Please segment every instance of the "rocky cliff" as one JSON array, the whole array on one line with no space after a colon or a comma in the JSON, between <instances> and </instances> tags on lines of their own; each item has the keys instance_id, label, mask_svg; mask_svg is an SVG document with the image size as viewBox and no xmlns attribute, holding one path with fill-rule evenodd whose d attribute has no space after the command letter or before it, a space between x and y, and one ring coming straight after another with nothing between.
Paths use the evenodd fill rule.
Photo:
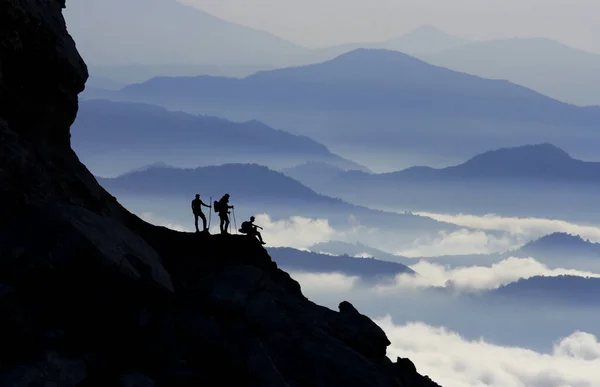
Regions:
<instances>
[{"instance_id":1,"label":"rocky cliff","mask_svg":"<svg viewBox=\"0 0 600 387\"><path fill-rule=\"evenodd\" d=\"M0 386L199 386L438 386L426 377L420 376L409 359L388 360L385 353L389 342L381 328L343 301L336 312L317 305L303 297L298 283L281 271L255 239L235 236L201 236L177 232L147 224L121 207L96 181L71 150L69 129L77 114L78 98L88 76L86 66L67 31L62 14L64 0L0 0Z\"/></svg>"}]
</instances>

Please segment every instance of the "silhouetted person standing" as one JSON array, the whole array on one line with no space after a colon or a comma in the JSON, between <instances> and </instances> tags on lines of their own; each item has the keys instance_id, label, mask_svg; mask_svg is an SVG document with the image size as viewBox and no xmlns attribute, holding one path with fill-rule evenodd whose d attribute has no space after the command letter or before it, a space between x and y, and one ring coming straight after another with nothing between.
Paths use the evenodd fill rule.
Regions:
<instances>
[{"instance_id":1,"label":"silhouetted person standing","mask_svg":"<svg viewBox=\"0 0 600 387\"><path fill-rule=\"evenodd\" d=\"M210 208L213 206L205 204L200 198L200 194L196 194L194 199L191 203L191 207L194 215L196 232L200 232L198 226L198 218L200 217L203 222L203 231L207 231L207 224L206 218L202 211L202 206Z\"/></svg>"},{"instance_id":2,"label":"silhouetted person standing","mask_svg":"<svg viewBox=\"0 0 600 387\"><path fill-rule=\"evenodd\" d=\"M229 209L233 209L234 206L229 205L229 200L230 194L225 194L215 205L215 211L218 212L220 220L220 230L222 234L226 234L230 223L228 215L230 214Z\"/></svg>"},{"instance_id":3,"label":"silhouetted person standing","mask_svg":"<svg viewBox=\"0 0 600 387\"><path fill-rule=\"evenodd\" d=\"M241 227L239 231L246 234L257 237L261 244L265 244L259 231L258 232L259 227L261 229L263 228L259 226L254 224L255 218L256 217L252 216L249 221L244 221L241 225Z\"/></svg>"}]
</instances>

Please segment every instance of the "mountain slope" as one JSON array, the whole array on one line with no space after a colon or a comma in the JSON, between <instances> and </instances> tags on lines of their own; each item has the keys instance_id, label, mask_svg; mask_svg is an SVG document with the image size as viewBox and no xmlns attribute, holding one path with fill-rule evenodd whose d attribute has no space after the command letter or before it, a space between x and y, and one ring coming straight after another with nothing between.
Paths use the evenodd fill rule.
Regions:
<instances>
[{"instance_id":1,"label":"mountain slope","mask_svg":"<svg viewBox=\"0 0 600 387\"><path fill-rule=\"evenodd\" d=\"M392 51L359 49L320 64L260 72L242 79L215 77L161 77L127 87L118 92L104 94L103 98L146 102L191 112L202 112L235 120L257 119L272 126L285 128L292 133L306 135L324 144L334 152L377 170L375 163L385 163L385 170L404 168L407 157L410 165L429 163L428 159L440 158L463 159L475 153L480 153L492 148L514 146L526 143L550 142L577 154L595 156L595 147L600 145L600 138L595 129L600 123L600 108L581 108L565 104L528 89L505 81L485 79L435 66L401 53Z\"/></svg>"},{"instance_id":2,"label":"mountain slope","mask_svg":"<svg viewBox=\"0 0 600 387\"><path fill-rule=\"evenodd\" d=\"M434 168L421 166L408 168L401 171L377 174L358 171L344 171L332 168L324 169L323 178L316 176L318 169L306 164L283 170L286 174L312 187L321 184L316 190L324 189L325 185L332 186L328 190L337 184L375 184L379 183L396 184L455 181L465 183L472 181L480 181L501 179L506 180L525 181L525 184L539 182L560 182L566 184L572 182L596 184L600 176L600 162L590 162L574 159L565 151L549 143L544 143L508 148L503 148L483 153L473 157L461 164L444 168ZM373 185L372 189L377 190Z\"/></svg>"},{"instance_id":3,"label":"mountain slope","mask_svg":"<svg viewBox=\"0 0 600 387\"><path fill-rule=\"evenodd\" d=\"M516 298L522 301L535 302L541 302L564 303L571 306L585 306L583 307L598 306L598 301L597 294L600 289L600 278L587 278L575 276L568 276L546 277L541 276L524 279L501 287L490 292L489 296L493 297Z\"/></svg>"},{"instance_id":4,"label":"mountain slope","mask_svg":"<svg viewBox=\"0 0 600 387\"><path fill-rule=\"evenodd\" d=\"M174 0L91 0L71 3L66 11L66 17L69 22L69 29L78 42L78 46L89 62L95 65L130 65L143 64L147 65L190 64L230 65L242 63L246 65L276 64L283 57L304 52L306 49L265 32L237 25L220 19L196 8L184 5Z\"/></svg>"},{"instance_id":5,"label":"mountain slope","mask_svg":"<svg viewBox=\"0 0 600 387\"><path fill-rule=\"evenodd\" d=\"M0 201L0 275L0 385L112 386L134 384L169 386L215 385L280 385L437 386L431 380L418 374L412 362L403 358L393 364L385 355L390 343L383 331L346 301L339 304L339 313L312 303L302 295L299 284L281 271L257 242L245 237L199 237L149 225L127 211L97 183L69 146L70 126L76 118L79 95L89 74L67 30L61 13L64 1L4 1L0 15L0 27L11 34L0 34Z\"/></svg>"},{"instance_id":6,"label":"mountain slope","mask_svg":"<svg viewBox=\"0 0 600 387\"><path fill-rule=\"evenodd\" d=\"M587 162L574 159L565 151L551 144L546 143L510 148L503 148L478 155L459 165L440 169L417 167L394 173L380 174L379 178L386 180L401 180L414 178L419 179L513 179L517 180L524 179L531 181L558 181L567 182L574 181L596 183L600 177L600 162Z\"/></svg>"},{"instance_id":7,"label":"mountain slope","mask_svg":"<svg viewBox=\"0 0 600 387\"><path fill-rule=\"evenodd\" d=\"M514 217L558 218L578 223L595 222L600 213L596 206L600 177L600 163L575 159L563 150L551 144L545 143L509 148L503 148L483 153L455 166L443 168L413 167L390 173L372 174L355 171L324 172L320 177L316 169L309 175L304 168L286 170L286 174L319 192L329 195L336 194L344 200L357 204L385 210L443 213L465 213L482 215L493 214Z\"/></svg>"},{"instance_id":8,"label":"mountain slope","mask_svg":"<svg viewBox=\"0 0 600 387\"><path fill-rule=\"evenodd\" d=\"M517 38L513 39L500 40L472 43L437 52L416 55L430 63L484 77L504 79L530 88L559 100L580 105L600 105L600 82L595 75L600 69L600 55L572 48L551 40L539 38Z\"/></svg>"},{"instance_id":9,"label":"mountain slope","mask_svg":"<svg viewBox=\"0 0 600 387\"><path fill-rule=\"evenodd\" d=\"M330 242L318 243L309 247L309 250L319 253L333 254L338 255L345 255L375 258L375 259L393 262L398 262L406 265L410 263L414 263L415 261L411 262L409 258L407 258L391 254L381 250L359 243L350 243L338 241L328 241Z\"/></svg>"},{"instance_id":10,"label":"mountain slope","mask_svg":"<svg viewBox=\"0 0 600 387\"><path fill-rule=\"evenodd\" d=\"M264 164L276 169L311 160L330 163L342 168L366 170L364 167L333 154L324 146L304 136L292 135L280 130L276 130L256 121L236 123L214 117L198 116L168 111L162 107L135 103L112 102L104 100L89 100L81 103L77 119L73 126L72 145L84 162L98 175L114 176L159 160L168 164L184 167L192 167L236 162Z\"/></svg>"},{"instance_id":11,"label":"mountain slope","mask_svg":"<svg viewBox=\"0 0 600 387\"><path fill-rule=\"evenodd\" d=\"M399 274L416 274L413 270L406 266L400 263L384 261L371 258L358 258L347 256L338 256L322 254L288 248L269 248L269 253L278 264L280 266L286 270L313 273L341 273L348 276L357 276L363 279L371 279L392 278Z\"/></svg>"}]
</instances>

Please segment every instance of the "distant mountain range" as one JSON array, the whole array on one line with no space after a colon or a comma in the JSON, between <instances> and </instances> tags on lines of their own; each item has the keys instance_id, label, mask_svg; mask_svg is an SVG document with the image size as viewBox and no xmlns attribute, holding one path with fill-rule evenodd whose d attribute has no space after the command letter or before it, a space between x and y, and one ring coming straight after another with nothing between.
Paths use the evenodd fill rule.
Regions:
<instances>
[{"instance_id":1,"label":"distant mountain range","mask_svg":"<svg viewBox=\"0 0 600 387\"><path fill-rule=\"evenodd\" d=\"M544 143L494 150L478 155L461 164L446 168L414 167L395 172L378 174L339 170L334 167L327 168L307 163L283 170L285 174L324 194L337 193L342 199L375 208L432 212L461 212L485 214L492 213L514 216L556 217L581 221L590 221L600 216L599 210L595 204L600 193L600 163L577 160L561 149L551 144Z\"/></svg>"},{"instance_id":2,"label":"distant mountain range","mask_svg":"<svg viewBox=\"0 0 600 387\"><path fill-rule=\"evenodd\" d=\"M238 121L257 119L271 126L283 128L292 133L306 135L326 145L334 152L374 169L396 169L441 158L456 160L494 148L520 145L524 143L551 142L576 154L595 157L600 138L595 129L600 125L600 108L581 108L562 103L525 88L505 81L484 79L435 66L396 51L359 49L320 64L262 72L242 79L215 77L160 77L113 92L92 92L87 97L100 97L116 100L145 102L195 113L201 112Z\"/></svg>"},{"instance_id":3,"label":"distant mountain range","mask_svg":"<svg viewBox=\"0 0 600 387\"><path fill-rule=\"evenodd\" d=\"M88 63L95 65L195 65L263 65L284 64L280 58L302 54L306 49L271 34L225 21L191 6L184 5L175 0L88 0L72 3L64 10L70 32L78 43L78 48Z\"/></svg>"},{"instance_id":4,"label":"distant mountain range","mask_svg":"<svg viewBox=\"0 0 600 387\"><path fill-rule=\"evenodd\" d=\"M271 128L257 121L236 123L214 117L198 116L177 112L171 112L161 107L137 103L115 102L104 100L82 100L80 106L78 116L73 126L72 145L82 160L94 173L104 176L114 176L159 160L167 164L182 167L193 167L205 165L218 165L228 163L256 163L279 169L310 160L324 162L345 169L368 170L362 166L333 154L324 146L306 137L291 134Z\"/></svg>"},{"instance_id":5,"label":"distant mountain range","mask_svg":"<svg viewBox=\"0 0 600 387\"><path fill-rule=\"evenodd\" d=\"M349 255L354 257L371 258L392 262L397 262L405 264L417 262L415 261L411 262L409 258L398 256L366 245L362 243L350 243L339 241L328 241L330 242L319 243L309 247L309 250L319 253L338 255Z\"/></svg>"},{"instance_id":6,"label":"distant mountain range","mask_svg":"<svg viewBox=\"0 0 600 387\"><path fill-rule=\"evenodd\" d=\"M322 48L313 50L312 56L314 63L334 58L334 57L359 49L384 49L397 51L416 56L420 54L424 55L429 53L433 53L458 47L471 43L471 41L448 34L432 26L425 25L415 29L401 36L380 42L368 43L351 43ZM296 65L302 64L298 62Z\"/></svg>"},{"instance_id":7,"label":"distant mountain range","mask_svg":"<svg viewBox=\"0 0 600 387\"><path fill-rule=\"evenodd\" d=\"M504 298L513 299L517 298L520 302L530 302L537 303L541 302L554 303L565 303L571 306L580 306L599 305L600 301L597 296L600 291L600 278L587 278L576 276L568 276L546 277L540 276L521 280L501 287L490 292L487 297L492 296L497 300L501 300L498 296Z\"/></svg>"},{"instance_id":8,"label":"distant mountain range","mask_svg":"<svg viewBox=\"0 0 600 387\"><path fill-rule=\"evenodd\" d=\"M403 264L385 261L369 258L358 258L345 255L336 256L305 251L289 248L269 248L268 251L276 263L285 270L294 271L301 271L313 273L340 273L349 276L357 276L363 279L367 279L373 280L385 278L392 278L399 274L416 274L413 270Z\"/></svg>"},{"instance_id":9,"label":"distant mountain range","mask_svg":"<svg viewBox=\"0 0 600 387\"><path fill-rule=\"evenodd\" d=\"M600 67L600 55L575 49L548 39L538 38L521 38L475 42L448 34L432 26L423 26L396 38L374 43L351 43L316 49L307 48L280 38L269 33L235 24L173 0L88 0L69 4L65 11L70 31L78 42L78 47L89 64L93 76L89 85L103 88L115 82L124 83L142 82L157 76L184 76L207 75L243 77L262 70L319 63L360 48L394 50L415 56L428 62L455 70L485 77L503 79L525 86L562 101L584 105L600 105L600 84L596 75ZM102 76L114 81L101 81Z\"/></svg>"},{"instance_id":10,"label":"distant mountain range","mask_svg":"<svg viewBox=\"0 0 600 387\"><path fill-rule=\"evenodd\" d=\"M299 216L317 219L328 219L330 226L341 228L350 227L349 218L354 217L354 222L359 222L362 226L393 230L397 235L397 239L409 241L417 235L436 234L440 231L456 231L458 227L449 223L439 222L427 217L392 213L370 209L366 207L353 205L338 199L318 194L291 178L263 166L246 164L229 164L225 165L186 169L158 166L153 166L113 178L97 178L99 183L118 198L128 197L135 202L145 198L156 203L165 203L167 210L160 215L171 220L176 213L187 219L190 215L189 202L198 191L207 203L210 196L216 201L225 193L229 193L239 219L245 219L258 213L267 213L276 220ZM182 203L173 209L172 202Z\"/></svg>"},{"instance_id":11,"label":"distant mountain range","mask_svg":"<svg viewBox=\"0 0 600 387\"><path fill-rule=\"evenodd\" d=\"M508 252L504 254L505 256L514 255L521 257L533 257L552 268L569 268L600 273L600 244L585 240L577 235L565 233L553 233L526 244L515 252Z\"/></svg>"},{"instance_id":12,"label":"distant mountain range","mask_svg":"<svg viewBox=\"0 0 600 387\"><path fill-rule=\"evenodd\" d=\"M503 79L522 85L559 100L580 105L600 105L600 81L596 75L600 69L600 55L573 48L548 39L538 38L515 38L509 39L469 43L433 52L414 54L419 58L436 65L488 78Z\"/></svg>"}]
</instances>

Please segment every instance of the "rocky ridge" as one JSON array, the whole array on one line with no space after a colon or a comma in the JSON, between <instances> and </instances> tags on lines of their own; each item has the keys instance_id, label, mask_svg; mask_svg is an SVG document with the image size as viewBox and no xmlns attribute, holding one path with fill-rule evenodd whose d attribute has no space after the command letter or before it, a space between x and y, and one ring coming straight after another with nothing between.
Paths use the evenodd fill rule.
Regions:
<instances>
[{"instance_id":1,"label":"rocky ridge","mask_svg":"<svg viewBox=\"0 0 600 387\"><path fill-rule=\"evenodd\" d=\"M150 225L124 209L97 182L70 148L70 127L77 115L78 97L88 77L87 68L68 33L62 16L65 0L0 0L0 386L202 386L373 386L425 387L438 385L420 374L409 359L388 360L386 352L389 341L381 329L347 302L341 302L338 312L316 305L302 295L299 284L279 268L255 239L239 236L197 236Z\"/></svg>"}]
</instances>

